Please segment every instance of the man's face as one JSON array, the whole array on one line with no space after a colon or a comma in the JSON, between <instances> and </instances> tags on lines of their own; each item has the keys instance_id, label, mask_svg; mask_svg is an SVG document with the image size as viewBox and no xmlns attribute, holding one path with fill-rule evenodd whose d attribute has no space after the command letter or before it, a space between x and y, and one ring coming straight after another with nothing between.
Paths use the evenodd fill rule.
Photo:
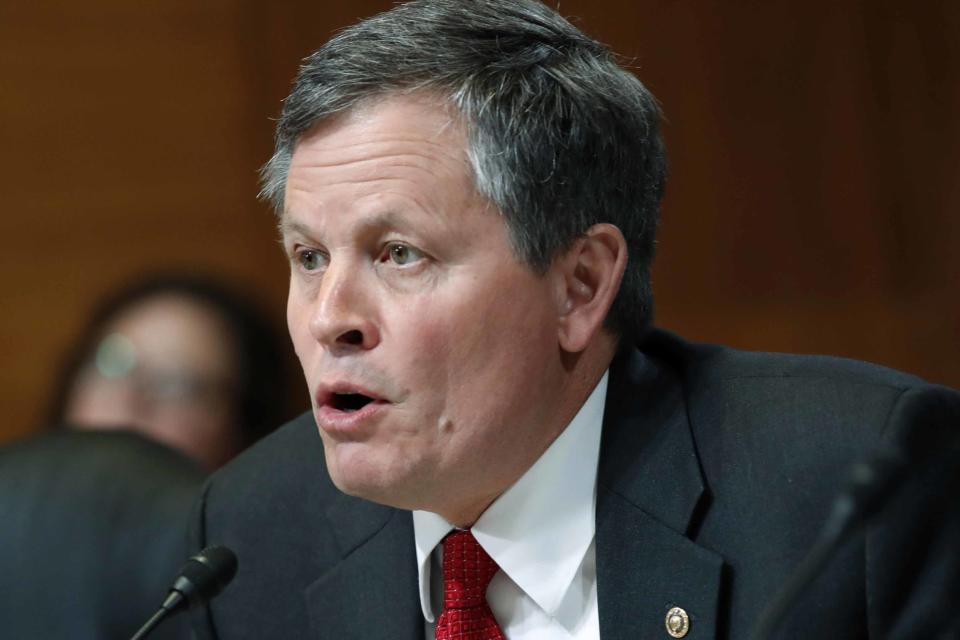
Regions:
<instances>
[{"instance_id":1,"label":"man's face","mask_svg":"<svg viewBox=\"0 0 960 640\"><path fill-rule=\"evenodd\" d=\"M558 434L557 395L563 393L564 376L557 336L558 280L553 271L538 276L514 256L502 215L475 192L468 169L464 129L447 109L423 97L393 97L319 125L301 139L293 155L285 195L286 207L281 224L284 246L292 264L287 323L307 380L331 476L344 492L400 507L434 510L450 517L483 508L520 475Z\"/></svg>"}]
</instances>

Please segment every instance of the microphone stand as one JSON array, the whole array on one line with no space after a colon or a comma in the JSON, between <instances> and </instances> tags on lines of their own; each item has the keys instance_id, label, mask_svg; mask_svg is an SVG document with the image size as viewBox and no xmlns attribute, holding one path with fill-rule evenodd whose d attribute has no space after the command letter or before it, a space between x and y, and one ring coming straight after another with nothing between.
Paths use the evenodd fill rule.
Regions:
<instances>
[{"instance_id":1,"label":"microphone stand","mask_svg":"<svg viewBox=\"0 0 960 640\"><path fill-rule=\"evenodd\" d=\"M751 636L751 640L766 640L770 638L795 603L810 584L823 570L838 548L865 525L868 519L881 510L887 499L901 484L909 468L909 460L899 448L880 453L869 461L857 464L852 467L846 490L842 492L836 500L815 544L802 560L773 600L766 606Z\"/></svg>"},{"instance_id":2,"label":"microphone stand","mask_svg":"<svg viewBox=\"0 0 960 640\"><path fill-rule=\"evenodd\" d=\"M159 609L136 633L130 640L143 640L160 622L164 618L168 612L166 609Z\"/></svg>"},{"instance_id":3,"label":"microphone stand","mask_svg":"<svg viewBox=\"0 0 960 640\"><path fill-rule=\"evenodd\" d=\"M130 640L142 640L170 613L176 610L186 600L184 595L180 592L172 589L161 606L144 624Z\"/></svg>"}]
</instances>

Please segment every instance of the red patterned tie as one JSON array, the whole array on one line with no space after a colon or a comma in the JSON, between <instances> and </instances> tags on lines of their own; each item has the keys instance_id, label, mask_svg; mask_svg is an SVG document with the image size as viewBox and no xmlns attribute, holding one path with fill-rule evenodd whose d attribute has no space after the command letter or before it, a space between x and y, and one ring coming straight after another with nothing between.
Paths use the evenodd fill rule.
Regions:
<instances>
[{"instance_id":1,"label":"red patterned tie","mask_svg":"<svg viewBox=\"0 0 960 640\"><path fill-rule=\"evenodd\" d=\"M443 541L444 606L435 626L435 640L505 640L505 636L498 625L486 600L486 590L492 578L499 569L496 563L479 545L470 531L453 531Z\"/></svg>"}]
</instances>

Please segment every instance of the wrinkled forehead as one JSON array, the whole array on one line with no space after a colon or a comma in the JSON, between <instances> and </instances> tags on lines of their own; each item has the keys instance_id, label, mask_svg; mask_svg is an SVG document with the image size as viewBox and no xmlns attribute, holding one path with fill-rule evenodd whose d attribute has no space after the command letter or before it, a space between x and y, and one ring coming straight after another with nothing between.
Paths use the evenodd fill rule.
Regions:
<instances>
[{"instance_id":1,"label":"wrinkled forehead","mask_svg":"<svg viewBox=\"0 0 960 640\"><path fill-rule=\"evenodd\" d=\"M467 131L455 108L446 101L430 94L392 94L369 100L358 106L316 123L299 138L292 155L285 188L283 218L296 205L297 197L326 186L347 183L362 191L364 183L371 189L389 179L414 179L422 191L441 190L473 198L478 194L470 160Z\"/></svg>"}]
</instances>

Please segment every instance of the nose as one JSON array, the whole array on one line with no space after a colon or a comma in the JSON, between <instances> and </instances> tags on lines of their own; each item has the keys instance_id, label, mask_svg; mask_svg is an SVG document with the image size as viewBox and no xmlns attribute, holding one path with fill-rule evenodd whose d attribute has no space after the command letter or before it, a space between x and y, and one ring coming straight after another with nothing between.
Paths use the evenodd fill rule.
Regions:
<instances>
[{"instance_id":1,"label":"nose","mask_svg":"<svg viewBox=\"0 0 960 640\"><path fill-rule=\"evenodd\" d=\"M367 290L362 272L345 265L336 268L331 265L323 277L310 320L310 329L312 337L334 354L343 354L373 349L379 342L380 334L375 318L375 297Z\"/></svg>"}]
</instances>

